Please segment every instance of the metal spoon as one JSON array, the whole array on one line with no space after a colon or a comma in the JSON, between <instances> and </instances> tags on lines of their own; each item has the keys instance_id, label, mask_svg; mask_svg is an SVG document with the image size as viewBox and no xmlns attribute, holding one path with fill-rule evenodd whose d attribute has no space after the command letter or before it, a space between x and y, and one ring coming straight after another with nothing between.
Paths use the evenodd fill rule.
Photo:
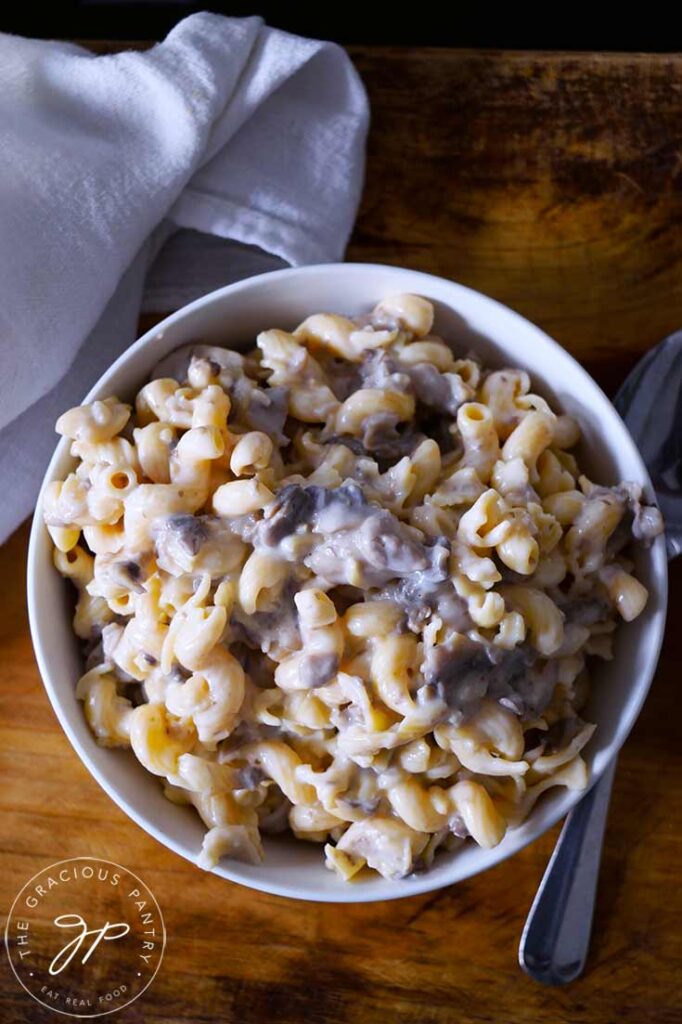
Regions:
<instances>
[{"instance_id":1,"label":"metal spoon","mask_svg":"<svg viewBox=\"0 0 682 1024\"><path fill-rule=\"evenodd\" d=\"M577 978L583 971L588 954L603 841L616 764L615 758L598 781L568 816L530 910L522 935L519 950L519 962L524 971L537 981L550 985L563 985ZM630 374L616 396L615 405L626 423L647 465L666 526L666 542L669 560L682 553L682 334L682 330L668 338L644 357Z\"/></svg>"}]
</instances>

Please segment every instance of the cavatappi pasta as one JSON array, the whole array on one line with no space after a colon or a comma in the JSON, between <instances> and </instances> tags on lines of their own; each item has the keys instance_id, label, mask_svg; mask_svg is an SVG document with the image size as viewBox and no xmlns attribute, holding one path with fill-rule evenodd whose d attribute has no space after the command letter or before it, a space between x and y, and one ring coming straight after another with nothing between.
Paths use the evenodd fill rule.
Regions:
<instances>
[{"instance_id":1,"label":"cavatappi pasta","mask_svg":"<svg viewBox=\"0 0 682 1024\"><path fill-rule=\"evenodd\" d=\"M57 568L77 589L74 629L86 646L86 670L76 689L93 733L104 746L130 747L145 769L160 777L169 800L194 806L208 828L199 861L208 868L223 856L258 862L263 858L260 834L284 831L324 845L327 865L349 880L366 865L391 879L427 868L438 848L452 849L469 838L490 848L526 816L549 786L585 787L588 772L580 753L595 728L579 716L587 696L589 658L610 658L617 621L638 616L648 598L625 553L631 538L648 543L662 528L660 516L630 483L607 489L585 478L571 450L580 438L577 425L532 391L528 374L517 369L486 370L474 357L458 355L433 331L433 306L415 295L386 297L368 316L312 315L293 331L265 330L250 354L192 344L164 360L130 406L114 397L68 411L56 423L78 463L73 473L49 486L43 506Z\"/></svg>"}]
</instances>

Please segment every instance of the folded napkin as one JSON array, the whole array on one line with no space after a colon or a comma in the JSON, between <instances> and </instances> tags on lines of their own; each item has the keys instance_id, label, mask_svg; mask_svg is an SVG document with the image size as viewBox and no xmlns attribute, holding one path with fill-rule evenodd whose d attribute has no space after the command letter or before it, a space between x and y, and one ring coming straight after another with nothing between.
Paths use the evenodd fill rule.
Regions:
<instances>
[{"instance_id":1,"label":"folded napkin","mask_svg":"<svg viewBox=\"0 0 682 1024\"><path fill-rule=\"evenodd\" d=\"M150 288L145 305L166 311L227 282L275 267L337 260L343 255L361 193L368 108L363 87L345 52L335 45L300 38L266 27L260 18L235 19L204 13L185 18L151 51L95 56L73 45L0 35L0 462L5 495L0 507L0 542L33 508L40 478L55 443L53 423L60 410L77 403L108 364L134 340L146 279Z\"/></svg>"}]
</instances>

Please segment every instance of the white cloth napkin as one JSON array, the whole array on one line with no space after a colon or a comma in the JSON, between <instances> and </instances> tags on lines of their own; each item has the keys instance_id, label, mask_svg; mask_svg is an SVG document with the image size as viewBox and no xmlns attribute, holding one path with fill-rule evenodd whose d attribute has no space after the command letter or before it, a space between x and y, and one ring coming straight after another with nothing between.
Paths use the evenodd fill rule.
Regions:
<instances>
[{"instance_id":1,"label":"white cloth napkin","mask_svg":"<svg viewBox=\"0 0 682 1024\"><path fill-rule=\"evenodd\" d=\"M303 39L266 27L260 18L234 19L204 13L185 18L152 50L95 56L73 45L0 35L0 464L5 497L0 504L0 542L32 509L40 479L55 442L53 423L60 410L78 402L107 365L134 340L146 277L151 288L144 305L166 311L229 281L277 266L338 260L343 254L361 194L368 109L364 88L347 55L337 45ZM151 263L167 239L171 239L149 274Z\"/></svg>"}]
</instances>

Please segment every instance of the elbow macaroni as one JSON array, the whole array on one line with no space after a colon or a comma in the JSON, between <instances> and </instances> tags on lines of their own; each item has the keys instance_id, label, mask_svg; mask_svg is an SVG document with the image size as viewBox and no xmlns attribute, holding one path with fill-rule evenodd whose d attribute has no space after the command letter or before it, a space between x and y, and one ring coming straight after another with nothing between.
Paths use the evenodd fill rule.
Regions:
<instances>
[{"instance_id":1,"label":"elbow macaroni","mask_svg":"<svg viewBox=\"0 0 682 1024\"><path fill-rule=\"evenodd\" d=\"M588 769L580 754L595 728L578 717L586 693L588 658L611 656L616 617L630 621L644 610L648 594L620 552L630 524L632 485L603 488L582 477L572 449L580 438L575 419L554 413L521 369L486 370L473 357L461 358L433 330L433 306L420 296L385 297L367 317L314 314L293 331L266 330L249 356L193 345L166 359L158 377L142 387L132 407L113 397L68 411L56 423L78 463L74 471L45 490L43 515L54 545L54 565L77 589L74 630L87 646L89 664L76 689L90 727L101 745L129 747L145 769L161 778L169 800L193 805L208 829L198 862L209 869L220 856L262 862L261 833L289 828L298 839L324 844L326 864L348 880L366 867L392 879L429 866L437 849L470 839L488 849L522 821L546 788L586 786Z\"/></svg>"}]
</instances>

